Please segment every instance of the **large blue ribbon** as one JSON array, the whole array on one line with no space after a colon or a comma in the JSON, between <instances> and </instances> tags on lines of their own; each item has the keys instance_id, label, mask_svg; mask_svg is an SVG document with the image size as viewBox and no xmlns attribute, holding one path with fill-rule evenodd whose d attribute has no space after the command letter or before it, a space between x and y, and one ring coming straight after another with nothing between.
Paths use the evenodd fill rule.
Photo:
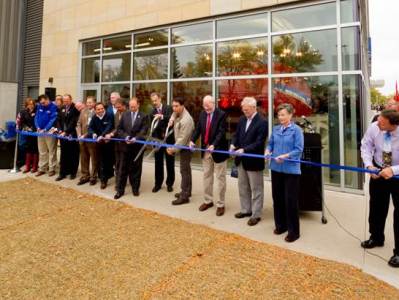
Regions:
<instances>
[{"instance_id":1,"label":"large blue ribbon","mask_svg":"<svg viewBox=\"0 0 399 300\"><path fill-rule=\"evenodd\" d=\"M363 168L351 166L332 164L318 163L310 161L293 159L285 158L284 161L303 164L312 166L317 167L326 168L363 173L376 174L378 175L380 171L378 170L371 170ZM95 143L99 141L97 139L89 138L77 138L69 137L43 132L38 132L22 131L18 130L17 132L22 135L41 137L45 136L60 139L71 141L84 142ZM184 150L209 152L209 150L200 148L192 147L181 145L170 144L153 141L138 140L134 142L140 144L159 147L174 148ZM257 154L247 153L238 154L233 151L213 150L212 152L216 153L225 154L233 156L248 157L252 158L269 159L276 159L276 157ZM115 138L111 138L109 139L104 139L104 141L110 141L125 142L125 139ZM399 176L395 176L393 177L399 179Z\"/></svg>"}]
</instances>

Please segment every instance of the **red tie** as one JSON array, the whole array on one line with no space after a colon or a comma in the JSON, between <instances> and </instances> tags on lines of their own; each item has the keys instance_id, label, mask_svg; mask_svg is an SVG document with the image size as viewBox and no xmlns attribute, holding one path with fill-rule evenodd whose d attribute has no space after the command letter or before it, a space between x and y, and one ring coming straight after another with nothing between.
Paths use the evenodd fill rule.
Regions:
<instances>
[{"instance_id":1,"label":"red tie","mask_svg":"<svg viewBox=\"0 0 399 300\"><path fill-rule=\"evenodd\" d=\"M204 139L205 145L208 145L209 137L211 121L211 114L207 114L207 118L206 129L205 137Z\"/></svg>"}]
</instances>

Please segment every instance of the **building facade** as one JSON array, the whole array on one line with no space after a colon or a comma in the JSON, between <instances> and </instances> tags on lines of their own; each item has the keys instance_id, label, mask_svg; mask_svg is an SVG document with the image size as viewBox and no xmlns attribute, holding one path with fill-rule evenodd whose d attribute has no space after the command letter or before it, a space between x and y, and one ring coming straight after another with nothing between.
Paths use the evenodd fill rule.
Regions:
<instances>
[{"instance_id":1,"label":"building facade","mask_svg":"<svg viewBox=\"0 0 399 300\"><path fill-rule=\"evenodd\" d=\"M119 91L124 99L136 95L141 101L141 107L145 112L150 109L149 94L154 91L160 92L165 102L170 103L173 98L184 97L193 116L197 118L201 109L201 98L210 93L217 101L217 105L228 113L228 130L230 136L234 131L240 114L240 102L244 96L253 96L257 99L259 112L268 118L270 129L275 122L275 109L279 103L290 102L295 106L297 119L304 116L313 123L316 129L322 136L323 149L322 154L324 163L357 166L361 164L358 150L361 136L368 119L367 115L369 82L368 21L368 1L358 0L295 1L285 0L151 0L147 1L131 0L58 1L54 0L44 0L43 25L40 77L40 91L53 85L59 93L71 93L75 99L84 100L89 95L94 95L100 101L108 102L110 92ZM342 190L353 190L362 189L363 177L355 173L324 169L324 182L330 186ZM53 83L47 82L50 77L54 79Z\"/></svg>"}]
</instances>

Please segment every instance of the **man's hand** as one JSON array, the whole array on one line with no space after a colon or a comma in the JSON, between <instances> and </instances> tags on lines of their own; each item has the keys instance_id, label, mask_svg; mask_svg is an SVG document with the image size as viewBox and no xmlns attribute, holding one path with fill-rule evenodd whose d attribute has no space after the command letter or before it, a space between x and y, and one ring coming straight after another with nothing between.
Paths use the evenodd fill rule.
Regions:
<instances>
[{"instance_id":1,"label":"man's hand","mask_svg":"<svg viewBox=\"0 0 399 300\"><path fill-rule=\"evenodd\" d=\"M99 136L97 139L97 142L101 142L104 138L103 136Z\"/></svg>"},{"instance_id":2,"label":"man's hand","mask_svg":"<svg viewBox=\"0 0 399 300\"><path fill-rule=\"evenodd\" d=\"M215 149L214 145L210 145L209 147L208 145L207 151L211 152L215 150Z\"/></svg>"},{"instance_id":3,"label":"man's hand","mask_svg":"<svg viewBox=\"0 0 399 300\"><path fill-rule=\"evenodd\" d=\"M384 168L379 174L381 176L385 179L389 179L393 177L394 175L393 171L391 167L386 167L388 168Z\"/></svg>"},{"instance_id":4,"label":"man's hand","mask_svg":"<svg viewBox=\"0 0 399 300\"><path fill-rule=\"evenodd\" d=\"M195 143L191 141L190 140L189 146L190 148L194 148L195 147Z\"/></svg>"},{"instance_id":5,"label":"man's hand","mask_svg":"<svg viewBox=\"0 0 399 300\"><path fill-rule=\"evenodd\" d=\"M162 121L163 117L163 114L155 114L154 117L154 119L161 119Z\"/></svg>"},{"instance_id":6,"label":"man's hand","mask_svg":"<svg viewBox=\"0 0 399 300\"><path fill-rule=\"evenodd\" d=\"M370 173L371 178L376 179L380 178L380 177L379 175ZM379 170L378 168L373 166L370 166L366 168L369 170Z\"/></svg>"},{"instance_id":7,"label":"man's hand","mask_svg":"<svg viewBox=\"0 0 399 300\"><path fill-rule=\"evenodd\" d=\"M234 145L230 145L229 151L232 152L235 150L235 146Z\"/></svg>"},{"instance_id":8,"label":"man's hand","mask_svg":"<svg viewBox=\"0 0 399 300\"><path fill-rule=\"evenodd\" d=\"M64 132L62 132L58 135L63 137L66 136L66 133Z\"/></svg>"},{"instance_id":9,"label":"man's hand","mask_svg":"<svg viewBox=\"0 0 399 300\"><path fill-rule=\"evenodd\" d=\"M108 134L106 134L105 137L106 140L110 140L111 139L113 135L110 133Z\"/></svg>"},{"instance_id":10,"label":"man's hand","mask_svg":"<svg viewBox=\"0 0 399 300\"><path fill-rule=\"evenodd\" d=\"M171 155L172 157L175 153L175 149L173 148L167 148L166 150L167 154Z\"/></svg>"},{"instance_id":11,"label":"man's hand","mask_svg":"<svg viewBox=\"0 0 399 300\"><path fill-rule=\"evenodd\" d=\"M241 148L237 150L236 149L235 154L240 155L244 153L244 149L242 148Z\"/></svg>"},{"instance_id":12,"label":"man's hand","mask_svg":"<svg viewBox=\"0 0 399 300\"><path fill-rule=\"evenodd\" d=\"M269 156L267 157L271 156L272 153L267 149L266 149L264 153L264 156ZM271 159L269 158L265 158L266 161Z\"/></svg>"},{"instance_id":13,"label":"man's hand","mask_svg":"<svg viewBox=\"0 0 399 300\"><path fill-rule=\"evenodd\" d=\"M289 156L288 154L285 154L278 156L275 158L276 162L280 164L284 162L284 159L288 158Z\"/></svg>"},{"instance_id":14,"label":"man's hand","mask_svg":"<svg viewBox=\"0 0 399 300\"><path fill-rule=\"evenodd\" d=\"M81 135L80 134L79 139L83 139L87 136L85 135Z\"/></svg>"}]
</instances>

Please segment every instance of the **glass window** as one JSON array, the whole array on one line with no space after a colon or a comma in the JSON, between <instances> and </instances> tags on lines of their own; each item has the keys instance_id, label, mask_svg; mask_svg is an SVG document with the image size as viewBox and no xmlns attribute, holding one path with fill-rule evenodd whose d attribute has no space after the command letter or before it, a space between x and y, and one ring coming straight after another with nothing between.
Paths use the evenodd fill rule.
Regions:
<instances>
[{"instance_id":1,"label":"glass window","mask_svg":"<svg viewBox=\"0 0 399 300\"><path fill-rule=\"evenodd\" d=\"M208 95L212 95L212 81L187 81L183 82L172 82L172 99L180 98L185 100L185 106L190 113L193 118L195 123L197 123L199 119L199 113L203 110L202 105L202 100L204 96ZM193 153L193 163L201 163L201 154L197 151Z\"/></svg>"},{"instance_id":2,"label":"glass window","mask_svg":"<svg viewBox=\"0 0 399 300\"><path fill-rule=\"evenodd\" d=\"M172 43L176 44L183 43L187 43L200 41L211 40L213 39L213 25L211 21L206 23L202 23L180 27L172 28Z\"/></svg>"},{"instance_id":3,"label":"glass window","mask_svg":"<svg viewBox=\"0 0 399 300\"><path fill-rule=\"evenodd\" d=\"M135 49L140 49L147 48L151 47L164 46L168 45L168 30L164 29L165 30L159 30L148 32L136 34L134 36L134 45Z\"/></svg>"},{"instance_id":4,"label":"glass window","mask_svg":"<svg viewBox=\"0 0 399 300\"><path fill-rule=\"evenodd\" d=\"M168 68L168 49L158 49L156 50L152 50L136 52L134 54L134 80L141 80L162 79L167 78Z\"/></svg>"},{"instance_id":5,"label":"glass window","mask_svg":"<svg viewBox=\"0 0 399 300\"><path fill-rule=\"evenodd\" d=\"M345 165L359 167L363 166L360 155L361 133L361 100L362 80L360 75L343 75L343 101L344 129ZM360 189L362 188L363 179L363 174L356 172L345 172L345 185L347 188Z\"/></svg>"},{"instance_id":6,"label":"glass window","mask_svg":"<svg viewBox=\"0 0 399 300\"><path fill-rule=\"evenodd\" d=\"M239 118L242 114L241 109L241 102L244 97L249 96L255 97L258 102L258 112L266 119L268 115L268 79L229 79L227 80L221 80L217 81L217 106L225 111L228 114L227 121L228 126L227 131L227 137L230 141L232 136L235 133Z\"/></svg>"},{"instance_id":7,"label":"glass window","mask_svg":"<svg viewBox=\"0 0 399 300\"><path fill-rule=\"evenodd\" d=\"M267 42L266 38L255 38L253 39L247 39L235 41L221 42L217 44L217 72L218 76L252 75L267 74L268 70L267 65Z\"/></svg>"},{"instance_id":8,"label":"glass window","mask_svg":"<svg viewBox=\"0 0 399 300\"><path fill-rule=\"evenodd\" d=\"M102 80L103 82L118 81L130 81L130 64L131 56L130 52L125 54L107 56L103 57L103 61Z\"/></svg>"},{"instance_id":9,"label":"glass window","mask_svg":"<svg viewBox=\"0 0 399 300\"><path fill-rule=\"evenodd\" d=\"M295 117L306 116L308 120L312 123L317 133L321 134L323 150L322 151L322 159L323 163L332 164L340 164L339 135L338 85L338 78L335 76L316 76L314 77L303 77L277 78L273 80L273 98L274 112L280 103L291 103L295 109ZM324 168L324 182L329 184L340 185L340 171Z\"/></svg>"},{"instance_id":10,"label":"glass window","mask_svg":"<svg viewBox=\"0 0 399 300\"><path fill-rule=\"evenodd\" d=\"M99 82L100 80L100 59L98 58L86 58L82 59L82 67L81 82L84 83L92 83Z\"/></svg>"},{"instance_id":11,"label":"glass window","mask_svg":"<svg viewBox=\"0 0 399 300\"><path fill-rule=\"evenodd\" d=\"M349 27L347 28L342 28L342 33L341 37L342 41L342 68L345 72L345 70L360 70L360 31L358 27Z\"/></svg>"},{"instance_id":12,"label":"glass window","mask_svg":"<svg viewBox=\"0 0 399 300\"><path fill-rule=\"evenodd\" d=\"M199 45L179 47L173 48L171 51L171 70L173 78L203 77L212 77L212 47L211 43L206 45Z\"/></svg>"},{"instance_id":13,"label":"glass window","mask_svg":"<svg viewBox=\"0 0 399 300\"><path fill-rule=\"evenodd\" d=\"M336 24L336 4L335 2L329 3L317 5L313 5L309 6L291 9L274 12L272 14L272 29L274 32L288 30L305 28L329 25L333 25Z\"/></svg>"},{"instance_id":14,"label":"glass window","mask_svg":"<svg viewBox=\"0 0 399 300\"><path fill-rule=\"evenodd\" d=\"M336 29L332 30L328 30L293 34L289 34L273 37L273 73L288 73L311 72L333 71L337 71L337 44Z\"/></svg>"},{"instance_id":15,"label":"glass window","mask_svg":"<svg viewBox=\"0 0 399 300\"><path fill-rule=\"evenodd\" d=\"M217 21L217 38L226 38L240 36L256 34L268 34L268 16L266 12L261 14L233 18Z\"/></svg>"},{"instance_id":16,"label":"glass window","mask_svg":"<svg viewBox=\"0 0 399 300\"><path fill-rule=\"evenodd\" d=\"M147 114L151 113L152 109L152 103L150 97L151 93L154 92L158 92L161 96L163 104L167 102L167 83L165 82L159 82L161 83L155 82L157 83L138 83L134 84L135 96L139 99L140 103L140 110Z\"/></svg>"},{"instance_id":17,"label":"glass window","mask_svg":"<svg viewBox=\"0 0 399 300\"><path fill-rule=\"evenodd\" d=\"M129 36L118 37L109 39L104 39L103 42L103 53L110 53L120 51L126 51L131 49L131 35L127 35Z\"/></svg>"},{"instance_id":18,"label":"glass window","mask_svg":"<svg viewBox=\"0 0 399 300\"><path fill-rule=\"evenodd\" d=\"M102 85L101 90L102 99L101 100L104 104L108 105L108 104L110 100L110 96L112 92L119 92L121 97L124 101L128 102L130 98L130 84L108 84L106 85Z\"/></svg>"},{"instance_id":19,"label":"glass window","mask_svg":"<svg viewBox=\"0 0 399 300\"><path fill-rule=\"evenodd\" d=\"M341 2L341 6L340 10L341 14L341 23L347 23L356 22L359 20L358 17L358 11L357 0L342 0Z\"/></svg>"},{"instance_id":20,"label":"glass window","mask_svg":"<svg viewBox=\"0 0 399 300\"><path fill-rule=\"evenodd\" d=\"M100 40L95 40L97 41L84 42L82 45L82 54L83 56L92 55L99 55L101 51L101 44Z\"/></svg>"}]
</instances>

